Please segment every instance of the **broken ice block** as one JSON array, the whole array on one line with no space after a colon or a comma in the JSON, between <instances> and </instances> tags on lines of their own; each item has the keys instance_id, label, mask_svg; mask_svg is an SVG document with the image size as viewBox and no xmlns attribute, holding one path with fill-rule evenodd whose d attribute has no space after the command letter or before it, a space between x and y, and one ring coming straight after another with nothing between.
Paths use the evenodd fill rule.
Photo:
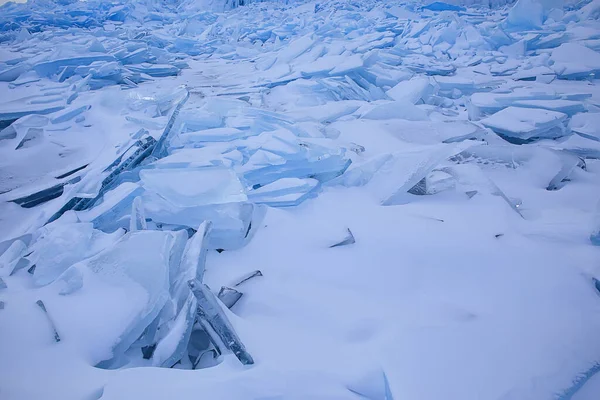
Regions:
<instances>
[{"instance_id":1,"label":"broken ice block","mask_svg":"<svg viewBox=\"0 0 600 400\"><path fill-rule=\"evenodd\" d=\"M555 138L563 136L567 134L564 124L568 115L558 112L532 108L509 107L481 121L483 125L491 129L506 140L512 143L519 144L526 143L535 139L548 138Z\"/></svg>"},{"instance_id":2,"label":"broken ice block","mask_svg":"<svg viewBox=\"0 0 600 400\"><path fill-rule=\"evenodd\" d=\"M41 62L33 66L33 70L37 72L40 77L49 77L59 72L63 67L70 66L88 65L96 61L116 61L113 56L105 55L92 55L88 56L84 56L60 59L49 61Z\"/></svg>"},{"instance_id":3,"label":"broken ice block","mask_svg":"<svg viewBox=\"0 0 600 400\"><path fill-rule=\"evenodd\" d=\"M405 101L416 104L425 100L434 93L434 88L428 77L416 77L409 80L400 82L391 89L386 92L387 95L394 100L399 101Z\"/></svg>"},{"instance_id":4,"label":"broken ice block","mask_svg":"<svg viewBox=\"0 0 600 400\"><path fill-rule=\"evenodd\" d=\"M130 221L130 231L144 230L147 229L147 223L145 217L142 201L141 197L136 197L132 203L132 207Z\"/></svg>"},{"instance_id":5,"label":"broken ice block","mask_svg":"<svg viewBox=\"0 0 600 400\"><path fill-rule=\"evenodd\" d=\"M77 296L61 296L53 301L57 311L54 317L57 325L66 337L71 337L90 362L96 364L104 360L99 366L110 367L140 336L159 314L169 298L170 278L169 273L179 262L186 235L180 235L176 233L144 230L131 232L120 238L115 244L92 257L75 264L72 268L79 268L83 276L83 290L78 291ZM106 293L112 293L107 298ZM90 313L90 308L96 312Z\"/></svg>"},{"instance_id":6,"label":"broken ice block","mask_svg":"<svg viewBox=\"0 0 600 400\"><path fill-rule=\"evenodd\" d=\"M219 339L226 347L232 351L241 363L245 365L254 364L254 361L237 335L230 322L214 295L207 286L194 280L190 280L188 284L198 303L198 316L209 324L215 332Z\"/></svg>"},{"instance_id":7,"label":"broken ice block","mask_svg":"<svg viewBox=\"0 0 600 400\"><path fill-rule=\"evenodd\" d=\"M32 254L28 257L36 266L33 277L34 283L39 286L51 283L70 267L77 262L92 256L111 245L122 236L123 232L119 231L112 234L106 234L93 228L92 223L69 223L44 228L39 239L32 246Z\"/></svg>"},{"instance_id":8,"label":"broken ice block","mask_svg":"<svg viewBox=\"0 0 600 400\"><path fill-rule=\"evenodd\" d=\"M0 276L0 290L8 288L7 287L7 286L4 280Z\"/></svg>"},{"instance_id":9,"label":"broken ice block","mask_svg":"<svg viewBox=\"0 0 600 400\"><path fill-rule=\"evenodd\" d=\"M553 50L550 59L553 63L552 67L560 79L586 79L592 77L598 77L600 73L600 53L593 50L578 43L563 43L557 48Z\"/></svg>"},{"instance_id":10,"label":"broken ice block","mask_svg":"<svg viewBox=\"0 0 600 400\"><path fill-rule=\"evenodd\" d=\"M8 276L12 274L19 261L26 253L27 249L27 245L23 241L19 240L15 240L4 252L0 257L0 276Z\"/></svg>"},{"instance_id":11,"label":"broken ice block","mask_svg":"<svg viewBox=\"0 0 600 400\"><path fill-rule=\"evenodd\" d=\"M320 185L319 181L315 179L309 178L299 179L301 178L283 178L276 181L248 192L248 200L255 203L263 204L274 207L281 207L294 206L298 205L315 194Z\"/></svg>"},{"instance_id":12,"label":"broken ice block","mask_svg":"<svg viewBox=\"0 0 600 400\"><path fill-rule=\"evenodd\" d=\"M172 204L179 207L188 207L211 204L220 204L242 202L247 200L244 188L234 171L230 169L218 167L198 167L194 168L169 168L147 169L140 171L141 181L146 190L156 193Z\"/></svg>"},{"instance_id":13,"label":"broken ice block","mask_svg":"<svg viewBox=\"0 0 600 400\"><path fill-rule=\"evenodd\" d=\"M580 135L586 138L600 142L600 113L582 113L573 116L569 124L570 129Z\"/></svg>"},{"instance_id":14,"label":"broken ice block","mask_svg":"<svg viewBox=\"0 0 600 400\"><path fill-rule=\"evenodd\" d=\"M242 293L234 289L228 287L222 286L217 296L223 303L227 308L231 309L239 300L243 295Z\"/></svg>"},{"instance_id":15,"label":"broken ice block","mask_svg":"<svg viewBox=\"0 0 600 400\"><path fill-rule=\"evenodd\" d=\"M83 274L80 268L73 267L75 268L70 268L63 274L59 278L60 282L64 282L64 286L59 292L60 295L69 295L77 291L83 287Z\"/></svg>"},{"instance_id":16,"label":"broken ice block","mask_svg":"<svg viewBox=\"0 0 600 400\"><path fill-rule=\"evenodd\" d=\"M341 241L330 246L328 247L332 248L344 246L348 245L353 244L356 242L354 236L349 228L347 228L347 236Z\"/></svg>"},{"instance_id":17,"label":"broken ice block","mask_svg":"<svg viewBox=\"0 0 600 400\"><path fill-rule=\"evenodd\" d=\"M561 168L559 171L552 179L549 183L546 189L550 191L554 190L558 190L562 188L569 179L569 177L574 169L578 167L584 169L586 168L585 161L575 155L565 152L561 152L563 153L559 153L561 160Z\"/></svg>"},{"instance_id":18,"label":"broken ice block","mask_svg":"<svg viewBox=\"0 0 600 400\"><path fill-rule=\"evenodd\" d=\"M449 174L443 171L438 170L434 170L407 192L417 195L430 195L454 188L455 184L454 178Z\"/></svg>"},{"instance_id":19,"label":"broken ice block","mask_svg":"<svg viewBox=\"0 0 600 400\"><path fill-rule=\"evenodd\" d=\"M423 146L410 151L394 153L391 159L381 166L366 187L380 200L382 205L391 205L402 204L408 200L407 192L432 171L437 166L450 157L461 152L470 147L476 145L476 142L468 141L458 143Z\"/></svg>"}]
</instances>

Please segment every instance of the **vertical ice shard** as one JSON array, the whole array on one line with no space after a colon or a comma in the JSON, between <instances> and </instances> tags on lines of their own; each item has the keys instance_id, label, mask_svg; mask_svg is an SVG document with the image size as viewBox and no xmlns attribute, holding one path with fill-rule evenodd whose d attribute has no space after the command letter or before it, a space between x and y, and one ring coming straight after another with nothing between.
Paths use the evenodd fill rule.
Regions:
<instances>
[{"instance_id":1,"label":"vertical ice shard","mask_svg":"<svg viewBox=\"0 0 600 400\"><path fill-rule=\"evenodd\" d=\"M239 300L243 295L243 293L231 288L223 286L220 290L217 296L223 303L227 308L231 309Z\"/></svg>"},{"instance_id":2,"label":"vertical ice shard","mask_svg":"<svg viewBox=\"0 0 600 400\"><path fill-rule=\"evenodd\" d=\"M585 170L586 166L584 160L572 154L565 152L559 154L561 157L561 168L559 171L552 179L549 183L546 189L550 191L557 190L561 189L569 179L569 177L573 170L578 167Z\"/></svg>"},{"instance_id":3,"label":"vertical ice shard","mask_svg":"<svg viewBox=\"0 0 600 400\"><path fill-rule=\"evenodd\" d=\"M37 300L36 303L38 305L45 315L50 324L50 326L53 332L55 342L59 342L62 340L61 339L57 331L54 323L49 314L43 301L41 300Z\"/></svg>"},{"instance_id":4,"label":"vertical ice shard","mask_svg":"<svg viewBox=\"0 0 600 400\"><path fill-rule=\"evenodd\" d=\"M195 280L190 280L188 284L198 303L198 317L207 322L214 331L222 343L235 354L242 364L247 365L254 364L254 361L237 335L231 324L214 295L207 286Z\"/></svg>"},{"instance_id":5,"label":"vertical ice shard","mask_svg":"<svg viewBox=\"0 0 600 400\"><path fill-rule=\"evenodd\" d=\"M262 272L260 270L256 270L252 272L243 277L238 279L234 286L237 287L250 280L256 277L263 276Z\"/></svg>"},{"instance_id":6,"label":"vertical ice shard","mask_svg":"<svg viewBox=\"0 0 600 400\"><path fill-rule=\"evenodd\" d=\"M145 217L144 210L141 197L138 196L133 200L130 221L130 231L144 230L147 229L147 225Z\"/></svg>"},{"instance_id":7,"label":"vertical ice shard","mask_svg":"<svg viewBox=\"0 0 600 400\"><path fill-rule=\"evenodd\" d=\"M204 274L206 257L208 250L207 246L212 224L210 221L205 221L198 228L196 232L187 243L176 276L172 278L171 287L171 296L177 312L174 321L168 323L169 333L158 342L153 357L153 365L167 367L171 367L184 356L196 318L197 301L189 290L187 282L196 279L201 282Z\"/></svg>"},{"instance_id":8,"label":"vertical ice shard","mask_svg":"<svg viewBox=\"0 0 600 400\"><path fill-rule=\"evenodd\" d=\"M328 247L332 248L344 246L348 245L353 244L356 242L354 236L349 228L347 228L347 230L348 234L347 234L346 238L339 242Z\"/></svg>"},{"instance_id":9,"label":"vertical ice shard","mask_svg":"<svg viewBox=\"0 0 600 400\"><path fill-rule=\"evenodd\" d=\"M190 94L188 90L186 89L182 98L179 99L177 104L171 115L165 128L155 147L152 152L151 157L159 159L167 155L167 145L172 135L173 128L181 110L189 98Z\"/></svg>"},{"instance_id":10,"label":"vertical ice shard","mask_svg":"<svg viewBox=\"0 0 600 400\"><path fill-rule=\"evenodd\" d=\"M0 257L0 276L7 276L12 274L19 261L25 254L27 247L23 241L19 240L15 240L8 248Z\"/></svg>"}]
</instances>

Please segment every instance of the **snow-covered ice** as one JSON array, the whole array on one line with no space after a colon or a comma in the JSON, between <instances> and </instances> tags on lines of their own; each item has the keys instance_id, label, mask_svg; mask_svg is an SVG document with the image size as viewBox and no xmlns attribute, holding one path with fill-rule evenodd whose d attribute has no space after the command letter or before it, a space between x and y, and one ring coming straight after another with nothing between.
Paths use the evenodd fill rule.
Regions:
<instances>
[{"instance_id":1,"label":"snow-covered ice","mask_svg":"<svg viewBox=\"0 0 600 400\"><path fill-rule=\"evenodd\" d=\"M600 396L600 47L600 3L596 0L539 0L357 1L139 0L32 0L0 5L0 394L1 400L212 399L324 399L597 400Z\"/></svg>"}]
</instances>

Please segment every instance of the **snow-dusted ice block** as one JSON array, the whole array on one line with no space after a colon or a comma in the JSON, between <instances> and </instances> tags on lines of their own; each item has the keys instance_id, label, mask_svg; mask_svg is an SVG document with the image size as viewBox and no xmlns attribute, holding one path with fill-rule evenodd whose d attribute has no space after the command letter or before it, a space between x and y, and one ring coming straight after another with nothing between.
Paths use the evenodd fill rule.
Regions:
<instances>
[{"instance_id":1,"label":"snow-dusted ice block","mask_svg":"<svg viewBox=\"0 0 600 400\"><path fill-rule=\"evenodd\" d=\"M382 205L393 205L405 203L408 197L407 192L430 173L435 167L450 157L461 152L476 144L470 141L457 143L423 146L407 152L400 152L393 154L393 157L383 164L367 184L367 188L378 198Z\"/></svg>"},{"instance_id":2,"label":"snow-dusted ice block","mask_svg":"<svg viewBox=\"0 0 600 400\"><path fill-rule=\"evenodd\" d=\"M179 136L178 141L185 146L193 145L197 143L212 142L227 142L253 135L256 134L251 131L228 127L224 127L222 128L216 128L199 131L186 132Z\"/></svg>"},{"instance_id":3,"label":"snow-dusted ice block","mask_svg":"<svg viewBox=\"0 0 600 400\"><path fill-rule=\"evenodd\" d=\"M400 82L391 89L386 92L387 95L394 100L401 101L406 101L415 104L427 99L431 95L434 93L434 88L428 77L416 77L409 80Z\"/></svg>"},{"instance_id":4,"label":"snow-dusted ice block","mask_svg":"<svg viewBox=\"0 0 600 400\"><path fill-rule=\"evenodd\" d=\"M141 181L145 189L155 193L177 207L189 207L212 204L220 204L242 202L247 200L244 188L234 171L230 169L217 167L200 167L198 168L167 168L147 169L140 172Z\"/></svg>"},{"instance_id":5,"label":"snow-dusted ice block","mask_svg":"<svg viewBox=\"0 0 600 400\"><path fill-rule=\"evenodd\" d=\"M175 66L171 65L151 64L140 64L138 65L127 65L128 69L134 72L143 73L153 77L157 77L176 76L181 70Z\"/></svg>"},{"instance_id":6,"label":"snow-dusted ice block","mask_svg":"<svg viewBox=\"0 0 600 400\"><path fill-rule=\"evenodd\" d=\"M302 159L288 160L284 163L280 164L270 165L249 170L243 174L244 181L251 187L263 186L282 178L313 178L321 182L325 182L343 174L351 163L351 159L346 159L343 154L323 154L317 157L309 159Z\"/></svg>"},{"instance_id":7,"label":"snow-dusted ice block","mask_svg":"<svg viewBox=\"0 0 600 400\"><path fill-rule=\"evenodd\" d=\"M491 129L498 134L510 140L520 143L533 139L548 138L554 138L566 135L564 123L567 119L567 115L563 113L541 109L529 108L509 107L481 121L483 125Z\"/></svg>"},{"instance_id":8,"label":"snow-dusted ice block","mask_svg":"<svg viewBox=\"0 0 600 400\"><path fill-rule=\"evenodd\" d=\"M281 207L294 206L298 205L308 198L312 196L316 190L318 190L320 184L318 180L310 178L301 179L297 178L283 178L276 181L256 189L248 192L248 200L255 203L263 204L275 207Z\"/></svg>"},{"instance_id":9,"label":"snow-dusted ice block","mask_svg":"<svg viewBox=\"0 0 600 400\"><path fill-rule=\"evenodd\" d=\"M570 129L580 135L586 138L600 142L600 113L581 113L573 116L569 124Z\"/></svg>"},{"instance_id":10,"label":"snow-dusted ice block","mask_svg":"<svg viewBox=\"0 0 600 400\"><path fill-rule=\"evenodd\" d=\"M26 254L27 249L27 245L21 240L15 240L0 256L0 276L7 276L11 274L15 268L20 259Z\"/></svg>"},{"instance_id":11,"label":"snow-dusted ice block","mask_svg":"<svg viewBox=\"0 0 600 400\"><path fill-rule=\"evenodd\" d=\"M585 79L591 77L597 77L600 73L600 53L593 50L578 43L563 43L557 48L553 50L550 59L553 63L552 67L560 79Z\"/></svg>"},{"instance_id":12,"label":"snow-dusted ice block","mask_svg":"<svg viewBox=\"0 0 600 400\"><path fill-rule=\"evenodd\" d=\"M51 225L44 228L39 239L31 246L32 254L28 257L36 266L33 276L34 283L39 286L46 285L54 281L73 264L96 254L112 244L123 235L124 231L116 231L112 234L106 234L93 228L92 223L67 223L69 224Z\"/></svg>"},{"instance_id":13,"label":"snow-dusted ice block","mask_svg":"<svg viewBox=\"0 0 600 400\"><path fill-rule=\"evenodd\" d=\"M77 296L61 296L48 299L47 303L55 312L53 313L58 331L67 336L91 364L109 368L112 364L111 359L118 359L142 333L145 329L157 316L169 298L169 271L173 268L172 264L179 263L180 254L175 254L177 249L182 248L181 243L177 243L183 237L171 232L149 231L138 231L126 234L113 245L93 257L75 264L71 268L80 270L83 278L82 288L77 292Z\"/></svg>"},{"instance_id":14,"label":"snow-dusted ice block","mask_svg":"<svg viewBox=\"0 0 600 400\"><path fill-rule=\"evenodd\" d=\"M33 70L37 72L40 77L49 77L59 72L62 67L73 66L88 65L96 61L115 61L114 56L97 54L96 55L92 55L68 58L60 59L49 61L41 62L33 66Z\"/></svg>"},{"instance_id":15,"label":"snow-dusted ice block","mask_svg":"<svg viewBox=\"0 0 600 400\"><path fill-rule=\"evenodd\" d=\"M11 121L33 114L45 115L65 109L65 105L60 102L49 103L45 104L29 104L12 102L10 103L0 104L0 121Z\"/></svg>"}]
</instances>

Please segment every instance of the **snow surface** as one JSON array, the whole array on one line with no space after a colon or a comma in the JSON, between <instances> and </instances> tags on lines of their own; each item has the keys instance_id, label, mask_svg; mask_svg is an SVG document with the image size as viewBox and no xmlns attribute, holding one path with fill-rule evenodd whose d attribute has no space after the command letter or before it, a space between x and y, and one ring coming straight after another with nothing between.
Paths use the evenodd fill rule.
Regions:
<instances>
[{"instance_id":1,"label":"snow surface","mask_svg":"<svg viewBox=\"0 0 600 400\"><path fill-rule=\"evenodd\" d=\"M600 171L600 2L545 0L374 1L111 1L34 0L0 7L0 400L260 399L593 400L600 399ZM238 301L232 305L225 296L233 293Z\"/></svg>"}]
</instances>

